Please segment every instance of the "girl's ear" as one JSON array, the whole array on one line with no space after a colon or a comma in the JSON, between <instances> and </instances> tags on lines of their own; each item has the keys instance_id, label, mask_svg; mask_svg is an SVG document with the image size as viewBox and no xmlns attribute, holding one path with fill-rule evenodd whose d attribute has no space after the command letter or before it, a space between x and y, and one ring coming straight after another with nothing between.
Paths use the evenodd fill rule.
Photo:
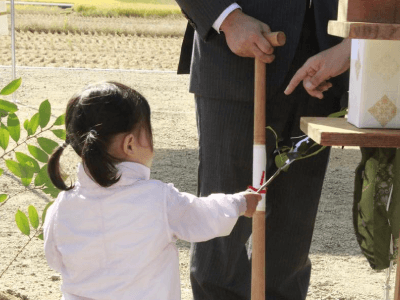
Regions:
<instances>
[{"instance_id":1,"label":"girl's ear","mask_svg":"<svg viewBox=\"0 0 400 300\"><path fill-rule=\"evenodd\" d=\"M123 146L123 150L124 154L130 157L134 155L135 144L136 142L135 136L131 133L127 135L126 135L124 139Z\"/></svg>"}]
</instances>

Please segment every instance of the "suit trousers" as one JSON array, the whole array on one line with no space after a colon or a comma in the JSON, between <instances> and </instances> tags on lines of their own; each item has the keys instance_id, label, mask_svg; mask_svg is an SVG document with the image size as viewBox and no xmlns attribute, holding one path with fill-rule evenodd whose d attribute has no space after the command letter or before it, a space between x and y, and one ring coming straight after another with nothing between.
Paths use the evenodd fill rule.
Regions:
<instances>
[{"instance_id":1,"label":"suit trousers","mask_svg":"<svg viewBox=\"0 0 400 300\"><path fill-rule=\"evenodd\" d=\"M267 299L277 299L300 300L306 298L311 270L311 265L308 255L320 196L329 155L329 148L311 158L293 163L287 173L282 173L274 181L267 192L266 237L266 283ZM200 162L199 167L199 194L203 196L218 192L233 193L245 190L252 182L253 104L245 102L230 102L214 99L196 97L196 102L198 121ZM195 300L246 300L250 300L251 264L249 249L245 247L251 234L252 220L245 217L240 217L230 236L218 238L205 242L191 244L191 282ZM291 145L290 136L299 136L298 127L287 128L270 121L269 125L276 129L281 137L285 136L279 145ZM276 169L273 163L275 140L272 133L267 135L268 176L272 175ZM289 118L296 118L289 113L297 115L296 104L291 107L283 104L275 116L285 115ZM297 96L296 101L303 102ZM307 99L309 95L302 95ZM280 99L283 103L286 99Z\"/></svg>"}]
</instances>

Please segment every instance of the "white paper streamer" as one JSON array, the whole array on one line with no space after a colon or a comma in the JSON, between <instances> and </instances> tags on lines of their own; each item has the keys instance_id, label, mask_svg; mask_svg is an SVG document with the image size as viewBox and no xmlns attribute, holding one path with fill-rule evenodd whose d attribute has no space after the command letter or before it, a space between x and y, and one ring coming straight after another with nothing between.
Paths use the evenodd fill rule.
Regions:
<instances>
[{"instance_id":1,"label":"white paper streamer","mask_svg":"<svg viewBox=\"0 0 400 300\"><path fill-rule=\"evenodd\" d=\"M266 178L265 174L266 166L266 149L264 145L254 145L253 148L253 179L252 184L254 188L258 189L265 182ZM258 211L265 211L266 209L266 198L265 194L261 194L262 196L262 200L258 203L257 210Z\"/></svg>"}]
</instances>

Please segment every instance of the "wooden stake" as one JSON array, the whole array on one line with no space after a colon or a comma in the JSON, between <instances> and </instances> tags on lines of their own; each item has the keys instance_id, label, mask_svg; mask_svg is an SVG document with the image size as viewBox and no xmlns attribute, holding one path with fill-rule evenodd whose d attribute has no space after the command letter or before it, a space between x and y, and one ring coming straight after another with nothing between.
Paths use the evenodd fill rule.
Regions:
<instances>
[{"instance_id":1,"label":"wooden stake","mask_svg":"<svg viewBox=\"0 0 400 300\"><path fill-rule=\"evenodd\" d=\"M254 134L253 157L253 187L257 189L266 181L265 174L267 161L266 160L266 70L266 64L256 59L255 62L254 113ZM265 300L265 220L266 194L262 194L262 199L257 206L257 210L253 217L252 247L252 273L251 296L251 300ZM286 40L286 35L282 32L272 32L263 34L273 47L285 45Z\"/></svg>"},{"instance_id":2,"label":"wooden stake","mask_svg":"<svg viewBox=\"0 0 400 300\"><path fill-rule=\"evenodd\" d=\"M252 285L251 300L265 300L265 194L263 198L260 202L264 201L260 210L258 206L256 213L253 215L252 250ZM266 64L256 59L255 64L255 88L254 119L254 146L255 148L253 160L253 172L254 172L255 167L259 167L259 163L263 163L262 169L265 171L266 163L266 157L257 157L257 153L256 148L264 148L264 155L266 156L265 151L265 138L266 122L265 118L266 102ZM255 177L253 173L253 185L257 189L260 185L261 176L259 177L260 172L256 172L259 173ZM262 154L263 150L259 153Z\"/></svg>"}]
</instances>

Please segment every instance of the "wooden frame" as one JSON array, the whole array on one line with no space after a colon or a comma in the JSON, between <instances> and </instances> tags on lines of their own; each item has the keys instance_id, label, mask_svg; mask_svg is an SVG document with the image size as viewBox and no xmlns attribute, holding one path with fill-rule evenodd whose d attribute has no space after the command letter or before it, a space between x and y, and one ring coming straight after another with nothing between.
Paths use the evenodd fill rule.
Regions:
<instances>
[{"instance_id":1,"label":"wooden frame","mask_svg":"<svg viewBox=\"0 0 400 300\"><path fill-rule=\"evenodd\" d=\"M323 146L348 146L371 147L381 147L400 148L400 129L360 129L348 123L346 119L342 118L302 117L300 123L301 130L317 143ZM400 300L400 254L397 260L397 267L394 293L395 297L394 300Z\"/></svg>"}]
</instances>

